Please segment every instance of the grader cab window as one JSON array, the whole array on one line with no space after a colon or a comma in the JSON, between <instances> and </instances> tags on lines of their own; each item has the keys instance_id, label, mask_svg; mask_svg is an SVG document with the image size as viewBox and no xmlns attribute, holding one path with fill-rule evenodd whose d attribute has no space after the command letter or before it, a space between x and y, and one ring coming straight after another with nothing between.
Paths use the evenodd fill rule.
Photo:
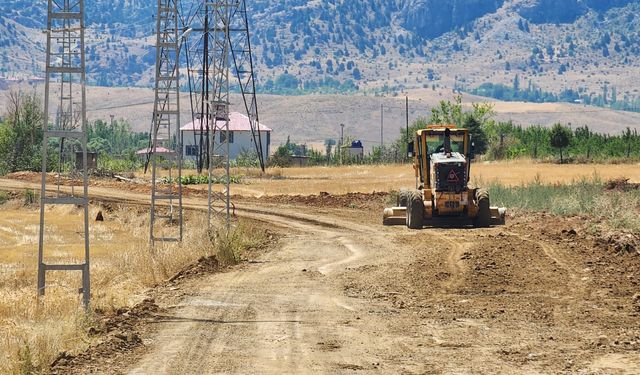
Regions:
<instances>
[{"instance_id":1,"label":"grader cab window","mask_svg":"<svg viewBox=\"0 0 640 375\"><path fill-rule=\"evenodd\" d=\"M444 147L444 141L445 137L444 134L440 135L427 135L426 140L429 154L432 154L442 152ZM464 155L464 135L451 134L451 144L452 152L458 152Z\"/></svg>"}]
</instances>

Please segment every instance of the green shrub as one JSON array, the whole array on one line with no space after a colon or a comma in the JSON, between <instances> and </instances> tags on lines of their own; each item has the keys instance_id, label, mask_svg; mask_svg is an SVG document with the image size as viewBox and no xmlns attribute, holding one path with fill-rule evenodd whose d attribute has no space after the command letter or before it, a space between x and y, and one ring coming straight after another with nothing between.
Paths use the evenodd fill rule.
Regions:
<instances>
[{"instance_id":1,"label":"green shrub","mask_svg":"<svg viewBox=\"0 0 640 375\"><path fill-rule=\"evenodd\" d=\"M9 194L7 192L1 191L0 192L0 205L1 205L5 203L9 200Z\"/></svg>"},{"instance_id":2,"label":"green shrub","mask_svg":"<svg viewBox=\"0 0 640 375\"><path fill-rule=\"evenodd\" d=\"M207 175L189 175L183 176L181 180L183 185L200 185L209 183L209 179ZM237 176L232 175L230 178L230 184L241 184L243 181L243 176ZM214 184L226 184L226 176L221 177L213 177L212 182ZM165 184L178 182L178 178L172 178L174 179L166 178L162 178L160 181Z\"/></svg>"},{"instance_id":3,"label":"green shrub","mask_svg":"<svg viewBox=\"0 0 640 375\"><path fill-rule=\"evenodd\" d=\"M39 193L34 190L30 189L26 189L24 195L24 205L26 206L30 206L34 205L38 203L39 195Z\"/></svg>"}]
</instances>

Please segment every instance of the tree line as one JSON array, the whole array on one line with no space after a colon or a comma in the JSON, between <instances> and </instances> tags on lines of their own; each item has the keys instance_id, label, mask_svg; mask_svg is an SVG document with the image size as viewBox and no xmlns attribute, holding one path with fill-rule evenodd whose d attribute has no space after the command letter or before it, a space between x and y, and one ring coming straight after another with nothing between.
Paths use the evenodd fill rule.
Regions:
<instances>
[{"instance_id":1,"label":"tree line","mask_svg":"<svg viewBox=\"0 0 640 375\"><path fill-rule=\"evenodd\" d=\"M338 165L398 163L407 161L407 145L417 130L425 128L429 124L452 124L469 129L475 146L475 152L486 160L515 159L525 157L536 159L556 159L560 162L582 162L616 160L640 160L640 136L637 129L626 128L622 134L603 134L592 131L587 125L573 128L558 123L550 128L537 125L525 127L508 122L497 122L491 104L483 103L474 104L468 112L463 109L461 96L457 96L453 101L441 101L431 112L429 118L420 118L413 122L408 133L402 128L396 141L390 145L374 147L372 151L361 156L351 156L333 139L326 140L324 152L288 141L278 148L268 164L287 167L293 163L293 156L306 156L309 165ZM42 163L42 148L44 118L41 101L37 95L12 92L8 94L6 112L0 123L0 175L20 171L40 171ZM136 150L147 147L149 134L133 132L130 124L124 121L107 122L98 120L87 125L88 149L99 154L99 167L117 172L137 169L141 166L141 161L135 154ZM48 144L48 170L71 169L73 160L67 160L68 165L61 165L59 142L53 139ZM234 162L239 166L256 166L255 154L246 154ZM82 150L78 141L67 141L62 151L69 153ZM344 144L351 144L352 138L347 135Z\"/></svg>"},{"instance_id":2,"label":"tree line","mask_svg":"<svg viewBox=\"0 0 640 375\"><path fill-rule=\"evenodd\" d=\"M495 121L495 112L489 103L475 103L468 112L463 109L461 96L456 96L453 101L442 101L432 109L429 117L419 118L412 123L408 132L402 127L396 141L390 145L374 147L372 151L362 157L347 157L341 153L335 140L329 139L325 141L326 151L308 150L302 146L288 142L276 151L275 165L285 166L289 164L293 155L308 156L310 165L373 164L407 162L407 143L414 138L415 132L431 124L454 124L459 127L468 129L475 147L475 153L485 160L498 160L524 158L539 160L556 160L561 163L572 162L593 162L617 160L640 160L640 136L637 129L626 128L621 134L605 134L594 132L587 125L574 128L558 123L549 128L539 125L523 126L508 122ZM348 136L345 144L351 144Z\"/></svg>"},{"instance_id":3,"label":"tree line","mask_svg":"<svg viewBox=\"0 0 640 375\"><path fill-rule=\"evenodd\" d=\"M34 93L29 94L10 91L7 95L7 105L4 116L0 124L0 175L21 171L40 171L42 167L42 146L44 134L44 121L43 104L40 98ZM125 121L114 121L110 123L100 120L88 124L87 129L88 142L87 147L89 152L95 152L99 154L99 167L103 167L108 169L131 170L140 165L140 161L135 154L136 150L147 147L149 138L148 133L139 133L133 132L131 125ZM57 139L49 139L48 150L47 170L72 169L75 159L67 156L81 150L81 143L77 140L67 140L62 145Z\"/></svg>"}]
</instances>

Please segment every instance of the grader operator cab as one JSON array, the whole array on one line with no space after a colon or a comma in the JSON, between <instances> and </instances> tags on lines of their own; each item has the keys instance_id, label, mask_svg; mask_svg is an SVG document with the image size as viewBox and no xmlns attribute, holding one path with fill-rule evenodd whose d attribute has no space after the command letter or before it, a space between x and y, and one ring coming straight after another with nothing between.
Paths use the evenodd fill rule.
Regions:
<instances>
[{"instance_id":1,"label":"grader operator cab","mask_svg":"<svg viewBox=\"0 0 640 375\"><path fill-rule=\"evenodd\" d=\"M413 157L416 182L416 190L401 190L398 196L397 207L385 209L383 220L384 225L405 225L412 229L421 229L426 225L472 225L478 227L485 227L504 224L506 209L490 206L489 194L487 190L468 187L471 169L471 162L474 158L474 148L467 129L459 129L452 125L430 125L425 129L417 131L415 140L408 145L409 157Z\"/></svg>"}]
</instances>

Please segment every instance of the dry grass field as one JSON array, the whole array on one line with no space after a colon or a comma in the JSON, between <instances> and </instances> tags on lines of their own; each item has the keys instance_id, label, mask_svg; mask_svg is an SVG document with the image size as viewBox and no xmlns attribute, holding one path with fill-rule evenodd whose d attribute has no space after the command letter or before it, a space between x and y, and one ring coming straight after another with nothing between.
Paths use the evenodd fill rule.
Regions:
<instances>
[{"instance_id":1,"label":"dry grass field","mask_svg":"<svg viewBox=\"0 0 640 375\"><path fill-rule=\"evenodd\" d=\"M397 190L403 187L409 188L415 186L415 178L411 165L393 165L375 166L368 165L362 166L295 168L269 168L264 176L252 170L238 168L232 171L233 175L245 176L242 184L232 184L232 194L258 197L278 195L310 195L325 192L333 194L384 192ZM599 178L603 181L619 178L629 178L631 182L640 182L640 164L604 164L570 165L544 164L521 160L512 162L480 163L472 165L473 183L483 186L495 181L507 186L523 185L536 180L544 184L568 183L585 179ZM195 174L195 171L186 171L185 174ZM200 185L195 187L203 189L207 186ZM215 186L218 190L223 187Z\"/></svg>"},{"instance_id":2,"label":"dry grass field","mask_svg":"<svg viewBox=\"0 0 640 375\"><path fill-rule=\"evenodd\" d=\"M76 292L81 284L80 273L48 273L46 294L40 303L36 299L36 286L39 210L34 207L24 207L21 200L13 200L0 206L0 316L0 374L47 373L53 360L60 352L83 350L96 340L88 335L87 329L92 323L93 316L83 314L80 295ZM187 233L189 246L161 246L152 252L147 244L148 232L148 215L146 210L117 208L105 213L105 222L90 222L92 297L92 310L109 311L140 302L144 290L166 280L180 270L200 257L210 255L215 249L207 243L202 216L194 214L187 217L190 229ZM81 261L83 251L82 210L74 208L56 207L47 209L46 252L45 262L56 264ZM95 218L99 208L91 207L91 217Z\"/></svg>"}]
</instances>

